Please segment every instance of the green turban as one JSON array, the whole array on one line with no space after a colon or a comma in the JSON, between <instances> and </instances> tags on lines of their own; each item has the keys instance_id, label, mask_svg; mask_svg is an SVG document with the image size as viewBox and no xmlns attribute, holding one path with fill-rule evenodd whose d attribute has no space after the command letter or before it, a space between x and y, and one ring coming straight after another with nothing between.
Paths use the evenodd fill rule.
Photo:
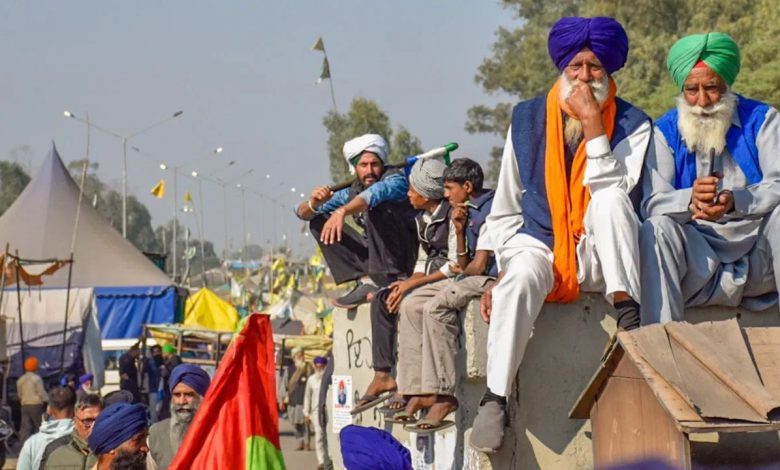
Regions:
<instances>
[{"instance_id":1,"label":"green turban","mask_svg":"<svg viewBox=\"0 0 780 470\"><path fill-rule=\"evenodd\" d=\"M685 81L697 62L701 60L723 79L729 86L733 84L740 70L740 52L736 43L728 34L717 32L691 35L679 39L672 47L667 58L667 67L677 87L681 90Z\"/></svg>"}]
</instances>

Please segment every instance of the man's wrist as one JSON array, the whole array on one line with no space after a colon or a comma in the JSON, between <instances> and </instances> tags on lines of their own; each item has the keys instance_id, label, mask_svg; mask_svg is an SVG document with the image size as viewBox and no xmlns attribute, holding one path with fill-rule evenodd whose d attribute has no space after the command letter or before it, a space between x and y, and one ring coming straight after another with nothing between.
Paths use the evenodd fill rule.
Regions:
<instances>
[{"instance_id":1,"label":"man's wrist","mask_svg":"<svg viewBox=\"0 0 780 470\"><path fill-rule=\"evenodd\" d=\"M307 205L309 209L313 212L316 212L319 206L310 199L310 200L307 201Z\"/></svg>"}]
</instances>

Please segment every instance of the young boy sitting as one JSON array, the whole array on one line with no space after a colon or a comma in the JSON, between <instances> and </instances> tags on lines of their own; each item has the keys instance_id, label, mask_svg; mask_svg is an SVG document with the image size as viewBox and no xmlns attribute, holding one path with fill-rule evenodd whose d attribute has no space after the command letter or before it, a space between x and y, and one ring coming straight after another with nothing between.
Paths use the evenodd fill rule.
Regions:
<instances>
[{"instance_id":1,"label":"young boy sitting","mask_svg":"<svg viewBox=\"0 0 780 470\"><path fill-rule=\"evenodd\" d=\"M455 390L457 379L455 360L458 348L459 312L466 308L473 298L478 298L494 281L497 271L489 236L485 232L485 221L491 209L494 191L483 189L483 173L479 164L466 158L456 160L444 172L445 195L452 207L451 218L457 241L457 266L452 270L461 274L455 279L428 284L415 290L401 305L398 381L399 391L409 400L404 412L396 414L396 419L413 422L418 411L428 409L426 417L407 429L411 431L435 430L447 427L452 422L443 422L445 417L458 408Z\"/></svg>"},{"instance_id":2,"label":"young boy sitting","mask_svg":"<svg viewBox=\"0 0 780 470\"><path fill-rule=\"evenodd\" d=\"M432 283L455 276L456 272L452 269L456 262L456 237L450 220L451 206L444 196L443 176L445 169L444 163L436 159L426 159L415 162L409 177L408 196L412 206L421 211L415 218L420 246L413 273L408 279L391 283L388 288L378 291L371 302L373 363L375 374L364 395L358 402L353 413L357 413L379 402L387 392L396 391L397 385L391 371L396 363L394 354L399 312L426 299L417 295L418 291ZM387 408L394 410L402 410L406 403L399 394L389 401ZM399 351L407 347L402 336L399 340Z\"/></svg>"}]
</instances>

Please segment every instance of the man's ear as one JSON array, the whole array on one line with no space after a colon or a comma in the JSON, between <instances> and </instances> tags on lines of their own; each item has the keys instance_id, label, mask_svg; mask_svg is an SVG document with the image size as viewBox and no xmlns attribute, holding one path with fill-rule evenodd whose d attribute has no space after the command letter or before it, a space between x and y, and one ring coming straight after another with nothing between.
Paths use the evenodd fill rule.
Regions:
<instances>
[{"instance_id":1,"label":"man's ear","mask_svg":"<svg viewBox=\"0 0 780 470\"><path fill-rule=\"evenodd\" d=\"M53 410L51 406L47 406L46 410L46 414L49 416L52 416L53 414Z\"/></svg>"},{"instance_id":2,"label":"man's ear","mask_svg":"<svg viewBox=\"0 0 780 470\"><path fill-rule=\"evenodd\" d=\"M469 196L472 194L473 194L474 189L473 185L471 181L465 181L463 184L464 189Z\"/></svg>"}]
</instances>

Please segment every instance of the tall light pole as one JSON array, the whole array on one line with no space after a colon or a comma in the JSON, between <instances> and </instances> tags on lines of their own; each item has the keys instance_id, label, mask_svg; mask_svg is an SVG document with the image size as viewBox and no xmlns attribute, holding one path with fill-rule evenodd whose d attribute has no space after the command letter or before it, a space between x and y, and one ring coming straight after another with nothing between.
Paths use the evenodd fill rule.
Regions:
<instances>
[{"instance_id":1,"label":"tall light pole","mask_svg":"<svg viewBox=\"0 0 780 470\"><path fill-rule=\"evenodd\" d=\"M174 188L173 195L173 213L174 215L172 235L172 247L173 255L172 268L173 279L176 283L177 269L177 247L178 203L177 180L178 170L210 156L213 155L222 153L223 149L222 147L217 147L205 156L196 158L190 161L172 168L173 174L173 184ZM166 170L170 167L164 163L160 163L160 170Z\"/></svg>"},{"instance_id":2,"label":"tall light pole","mask_svg":"<svg viewBox=\"0 0 780 470\"><path fill-rule=\"evenodd\" d=\"M243 253L242 260L245 264L246 268L247 258L247 241L246 218L245 193L245 188L239 183L235 186L240 189L241 193L242 203L242 214L243 236Z\"/></svg>"},{"instance_id":3,"label":"tall light pole","mask_svg":"<svg viewBox=\"0 0 780 470\"><path fill-rule=\"evenodd\" d=\"M119 139L122 141L123 160L122 175L122 236L127 239L127 145L129 140L137 136L161 125L182 115L183 111L177 111L172 115L128 135L123 135L99 126L90 120L89 121L75 115L66 109L63 113L65 117L71 118L83 123L90 127L94 128Z\"/></svg>"},{"instance_id":4,"label":"tall light pole","mask_svg":"<svg viewBox=\"0 0 780 470\"><path fill-rule=\"evenodd\" d=\"M204 285L206 285L205 268L205 244L204 246L205 233L204 229L205 217L203 206L203 198L202 183L204 179L208 179L212 177L221 170L223 170L235 164L235 160L231 160L226 166L217 170L206 176L200 175L196 170L192 171L191 175L198 180L199 215L200 235L201 265L202 273L204 273ZM225 225L227 225L226 213L225 215ZM223 200L224 198L224 187L223 189Z\"/></svg>"}]
</instances>

